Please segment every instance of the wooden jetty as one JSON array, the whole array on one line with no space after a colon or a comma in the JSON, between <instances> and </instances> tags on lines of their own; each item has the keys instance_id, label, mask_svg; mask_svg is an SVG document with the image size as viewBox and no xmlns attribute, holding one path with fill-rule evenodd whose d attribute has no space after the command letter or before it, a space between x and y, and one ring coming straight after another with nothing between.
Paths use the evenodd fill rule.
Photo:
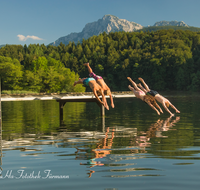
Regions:
<instances>
[{"instance_id":1,"label":"wooden jetty","mask_svg":"<svg viewBox=\"0 0 200 190\"><path fill-rule=\"evenodd\" d=\"M60 119L60 120L62 124L63 118L63 111L64 105L68 102L96 102L99 107L100 107L101 115L101 116L105 116L105 109L96 99L93 93L91 92L88 92L84 93L65 93L61 94L53 93L48 94L44 93L36 94L15 94L13 95L1 94L1 101L24 101L43 100L55 100L59 103ZM126 98L135 97L135 95L130 91L126 91L128 92L112 92L113 101L116 98ZM108 99L111 97L107 96L105 97ZM102 117L103 119L105 118L103 117ZM103 121L102 121L103 123L105 122Z\"/></svg>"}]
</instances>

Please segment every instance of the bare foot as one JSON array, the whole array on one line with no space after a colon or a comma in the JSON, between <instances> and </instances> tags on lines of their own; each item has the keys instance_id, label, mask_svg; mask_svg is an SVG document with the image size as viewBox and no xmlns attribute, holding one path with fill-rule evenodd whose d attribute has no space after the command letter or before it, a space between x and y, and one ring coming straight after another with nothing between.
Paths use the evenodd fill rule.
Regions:
<instances>
[{"instance_id":1,"label":"bare foot","mask_svg":"<svg viewBox=\"0 0 200 190\"><path fill-rule=\"evenodd\" d=\"M130 85L127 87L131 90L132 90L132 86Z\"/></svg>"},{"instance_id":2,"label":"bare foot","mask_svg":"<svg viewBox=\"0 0 200 190\"><path fill-rule=\"evenodd\" d=\"M82 65L89 66L89 63L85 63Z\"/></svg>"},{"instance_id":3,"label":"bare foot","mask_svg":"<svg viewBox=\"0 0 200 190\"><path fill-rule=\"evenodd\" d=\"M111 107L114 108L114 103L113 104L112 102Z\"/></svg>"},{"instance_id":4,"label":"bare foot","mask_svg":"<svg viewBox=\"0 0 200 190\"><path fill-rule=\"evenodd\" d=\"M129 77L126 78L129 80L131 80L131 78Z\"/></svg>"},{"instance_id":5,"label":"bare foot","mask_svg":"<svg viewBox=\"0 0 200 190\"><path fill-rule=\"evenodd\" d=\"M140 77L139 76L138 80L142 81L144 80Z\"/></svg>"},{"instance_id":6,"label":"bare foot","mask_svg":"<svg viewBox=\"0 0 200 190\"><path fill-rule=\"evenodd\" d=\"M176 110L176 113L180 113L180 111L178 110Z\"/></svg>"}]
</instances>

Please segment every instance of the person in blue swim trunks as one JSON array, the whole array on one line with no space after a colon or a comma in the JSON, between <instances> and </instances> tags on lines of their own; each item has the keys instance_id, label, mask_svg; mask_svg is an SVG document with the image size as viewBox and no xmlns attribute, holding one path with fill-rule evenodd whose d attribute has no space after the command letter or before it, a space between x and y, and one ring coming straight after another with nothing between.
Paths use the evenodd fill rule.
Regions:
<instances>
[{"instance_id":1,"label":"person in blue swim trunks","mask_svg":"<svg viewBox=\"0 0 200 190\"><path fill-rule=\"evenodd\" d=\"M92 90L95 96L99 103L101 103L108 111L109 109L109 108L106 102L106 100L103 90L99 84L98 84L94 78L90 77L88 78L79 78L79 80L74 82L74 86L76 86L78 84L84 84L85 86L89 86ZM101 99L99 97L101 94L103 102L102 100L101 102Z\"/></svg>"},{"instance_id":2,"label":"person in blue swim trunks","mask_svg":"<svg viewBox=\"0 0 200 190\"><path fill-rule=\"evenodd\" d=\"M138 85L146 94L146 95L150 95L154 97L157 101L161 103L167 112L170 113L171 116L175 116L174 115L168 108L170 106L177 112L175 113L180 113L180 111L167 99L161 95L156 91L152 90L150 90L148 86L142 78L137 78L143 83L144 87L143 87L140 82Z\"/></svg>"},{"instance_id":3,"label":"person in blue swim trunks","mask_svg":"<svg viewBox=\"0 0 200 190\"><path fill-rule=\"evenodd\" d=\"M104 92L104 94L109 96L110 98L111 103L111 107L114 108L114 104L113 99L110 88L109 88L102 77L95 74L89 64L90 63L84 63L85 66L87 66L89 74L89 77L93 77L96 81L102 88Z\"/></svg>"}]
</instances>

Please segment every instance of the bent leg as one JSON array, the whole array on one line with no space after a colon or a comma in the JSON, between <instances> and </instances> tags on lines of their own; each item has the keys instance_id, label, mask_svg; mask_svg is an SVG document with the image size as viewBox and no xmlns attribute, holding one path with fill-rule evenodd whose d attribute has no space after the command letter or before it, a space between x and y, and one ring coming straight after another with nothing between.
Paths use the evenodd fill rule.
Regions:
<instances>
[{"instance_id":1,"label":"bent leg","mask_svg":"<svg viewBox=\"0 0 200 190\"><path fill-rule=\"evenodd\" d=\"M83 65L87 66L89 74L93 72L92 68L90 67L89 63L84 63Z\"/></svg>"},{"instance_id":2,"label":"bent leg","mask_svg":"<svg viewBox=\"0 0 200 190\"><path fill-rule=\"evenodd\" d=\"M149 101L145 102L154 110L156 111L159 116L160 114L160 113Z\"/></svg>"},{"instance_id":3,"label":"bent leg","mask_svg":"<svg viewBox=\"0 0 200 190\"><path fill-rule=\"evenodd\" d=\"M138 88L138 87L136 83L129 77L126 78L132 83L132 84L136 91L140 91L142 89ZM130 86L130 85L129 84L129 86ZM130 88L129 87L129 89L130 89Z\"/></svg>"},{"instance_id":4,"label":"bent leg","mask_svg":"<svg viewBox=\"0 0 200 190\"><path fill-rule=\"evenodd\" d=\"M150 91L149 87L148 86L142 78L138 78L143 84L146 90L149 91Z\"/></svg>"},{"instance_id":5,"label":"bent leg","mask_svg":"<svg viewBox=\"0 0 200 190\"><path fill-rule=\"evenodd\" d=\"M148 92L141 84L140 82L138 85L141 89L143 91L146 93Z\"/></svg>"}]
</instances>

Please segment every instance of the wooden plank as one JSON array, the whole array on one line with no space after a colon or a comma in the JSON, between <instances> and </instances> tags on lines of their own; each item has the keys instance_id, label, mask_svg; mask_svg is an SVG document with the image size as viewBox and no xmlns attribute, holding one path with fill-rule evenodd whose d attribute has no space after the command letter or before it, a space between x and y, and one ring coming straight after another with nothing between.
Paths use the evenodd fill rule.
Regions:
<instances>
[{"instance_id":1,"label":"wooden plank","mask_svg":"<svg viewBox=\"0 0 200 190\"><path fill-rule=\"evenodd\" d=\"M1 101L23 101L40 100L69 100L69 102L95 102L94 100L96 99L94 95L71 95L64 94L60 95L23 95L25 96L21 95L2 95L1 97ZM112 95L113 99L116 98L127 98L134 97L136 96L132 93L133 94L114 94ZM109 96L104 96L107 98L109 98ZM100 97L101 99L101 96Z\"/></svg>"}]
</instances>

